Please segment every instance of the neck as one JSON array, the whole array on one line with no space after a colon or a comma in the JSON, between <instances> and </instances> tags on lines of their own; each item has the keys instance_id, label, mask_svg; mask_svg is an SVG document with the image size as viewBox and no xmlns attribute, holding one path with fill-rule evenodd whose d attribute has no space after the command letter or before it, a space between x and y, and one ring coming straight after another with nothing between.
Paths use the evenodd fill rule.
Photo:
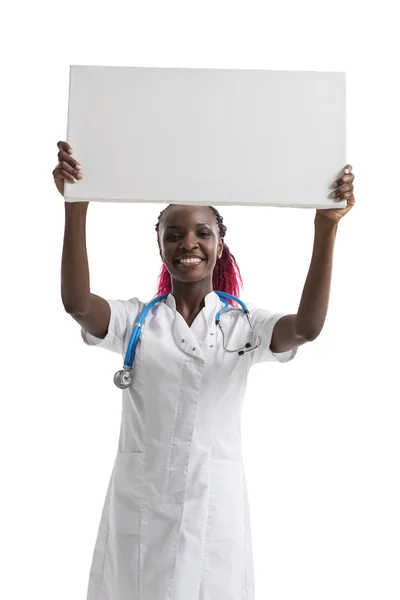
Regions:
<instances>
[{"instance_id":1,"label":"neck","mask_svg":"<svg viewBox=\"0 0 400 600\"><path fill-rule=\"evenodd\" d=\"M171 283L172 287L172 294L175 298L176 308L181 314L185 313L189 315L196 315L205 305L204 297L213 291L212 281L208 278L198 282L188 283L179 281L172 279Z\"/></svg>"}]
</instances>

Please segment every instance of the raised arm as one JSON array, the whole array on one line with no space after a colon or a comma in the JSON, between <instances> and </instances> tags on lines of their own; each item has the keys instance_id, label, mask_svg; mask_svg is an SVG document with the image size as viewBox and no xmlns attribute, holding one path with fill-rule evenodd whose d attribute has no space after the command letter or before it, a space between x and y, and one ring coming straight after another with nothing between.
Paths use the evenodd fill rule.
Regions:
<instances>
[{"instance_id":1,"label":"raised arm","mask_svg":"<svg viewBox=\"0 0 400 600\"><path fill-rule=\"evenodd\" d=\"M346 165L343 176L333 183L334 192L330 193L334 201L347 200L347 207L340 209L317 209L315 219L315 230L313 251L309 271L305 283L297 314L286 315L277 321L274 327L270 347L273 353L284 352L305 343L316 339L319 335L325 322L329 303L334 248L339 221L351 210L355 203L352 166Z\"/></svg>"},{"instance_id":2,"label":"raised arm","mask_svg":"<svg viewBox=\"0 0 400 600\"><path fill-rule=\"evenodd\" d=\"M81 326L86 331L99 338L104 338L107 334L111 313L109 303L103 298L90 292L90 279L86 243L86 219L89 202L65 202L65 225L61 272L61 296L63 305L67 313L71 315ZM59 192L64 195L64 180L74 182L82 177L79 171L79 163L72 156L71 147L65 142L59 142L58 146L60 150L58 154L59 163L53 173L54 181Z\"/></svg>"}]
</instances>

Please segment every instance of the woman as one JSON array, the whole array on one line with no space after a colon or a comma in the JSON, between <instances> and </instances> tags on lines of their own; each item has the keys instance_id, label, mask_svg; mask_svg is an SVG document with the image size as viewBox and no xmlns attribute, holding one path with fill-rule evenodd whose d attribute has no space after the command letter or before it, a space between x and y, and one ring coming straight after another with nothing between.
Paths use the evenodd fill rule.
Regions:
<instances>
[{"instance_id":1,"label":"woman","mask_svg":"<svg viewBox=\"0 0 400 600\"><path fill-rule=\"evenodd\" d=\"M249 306L251 326L261 336L258 344L241 307L229 306L221 316L222 333L215 323L215 315L225 305L213 290L238 295L241 276L235 260L224 240L226 229L218 212L213 207L169 205L160 215L156 228L160 255L163 263L157 295L169 294L149 310L135 354L132 384L123 391L123 407L119 445L102 513L89 579L87 600L254 600L254 585L248 500L242 461L240 415L248 372L252 365L265 361L287 362L294 357L299 346L316 338L322 330L328 306L334 244L339 221L355 205L352 166L346 165L345 174L334 183L333 201L346 198L347 208L316 210L314 247L310 267L297 314L284 315ZM85 343L125 354L136 319L145 306L139 299L106 300L90 292L85 236L87 203L65 202L66 221L62 265L62 298L65 309L81 326L82 337ZM58 165L53 173L58 190L63 195L64 180L73 182L82 178L81 167L72 156L72 148L65 142L59 142ZM241 355L237 352L248 343L252 346Z\"/></svg>"}]
</instances>

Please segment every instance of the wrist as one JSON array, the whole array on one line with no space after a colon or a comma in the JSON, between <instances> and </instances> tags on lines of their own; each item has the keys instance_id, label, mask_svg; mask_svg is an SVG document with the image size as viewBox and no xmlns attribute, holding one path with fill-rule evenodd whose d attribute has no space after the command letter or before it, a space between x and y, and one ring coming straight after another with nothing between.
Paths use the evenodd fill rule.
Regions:
<instances>
[{"instance_id":1,"label":"wrist","mask_svg":"<svg viewBox=\"0 0 400 600\"><path fill-rule=\"evenodd\" d=\"M324 216L320 214L316 214L314 221L315 227L319 229L322 229L328 231L336 231L338 226L338 221L334 221L334 220Z\"/></svg>"},{"instance_id":2,"label":"wrist","mask_svg":"<svg viewBox=\"0 0 400 600\"><path fill-rule=\"evenodd\" d=\"M86 212L88 208L89 202L72 202L64 201L65 209L66 214L73 213L73 214L78 213L76 214L86 213Z\"/></svg>"}]
</instances>

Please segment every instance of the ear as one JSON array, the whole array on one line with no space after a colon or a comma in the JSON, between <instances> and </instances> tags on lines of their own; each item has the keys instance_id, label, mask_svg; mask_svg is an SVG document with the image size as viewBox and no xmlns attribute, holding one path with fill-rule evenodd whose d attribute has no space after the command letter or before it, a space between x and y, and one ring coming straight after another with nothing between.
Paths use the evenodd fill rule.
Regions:
<instances>
[{"instance_id":1,"label":"ear","mask_svg":"<svg viewBox=\"0 0 400 600\"><path fill-rule=\"evenodd\" d=\"M222 237L219 242L217 256L219 260L222 256L224 248L224 241Z\"/></svg>"}]
</instances>

